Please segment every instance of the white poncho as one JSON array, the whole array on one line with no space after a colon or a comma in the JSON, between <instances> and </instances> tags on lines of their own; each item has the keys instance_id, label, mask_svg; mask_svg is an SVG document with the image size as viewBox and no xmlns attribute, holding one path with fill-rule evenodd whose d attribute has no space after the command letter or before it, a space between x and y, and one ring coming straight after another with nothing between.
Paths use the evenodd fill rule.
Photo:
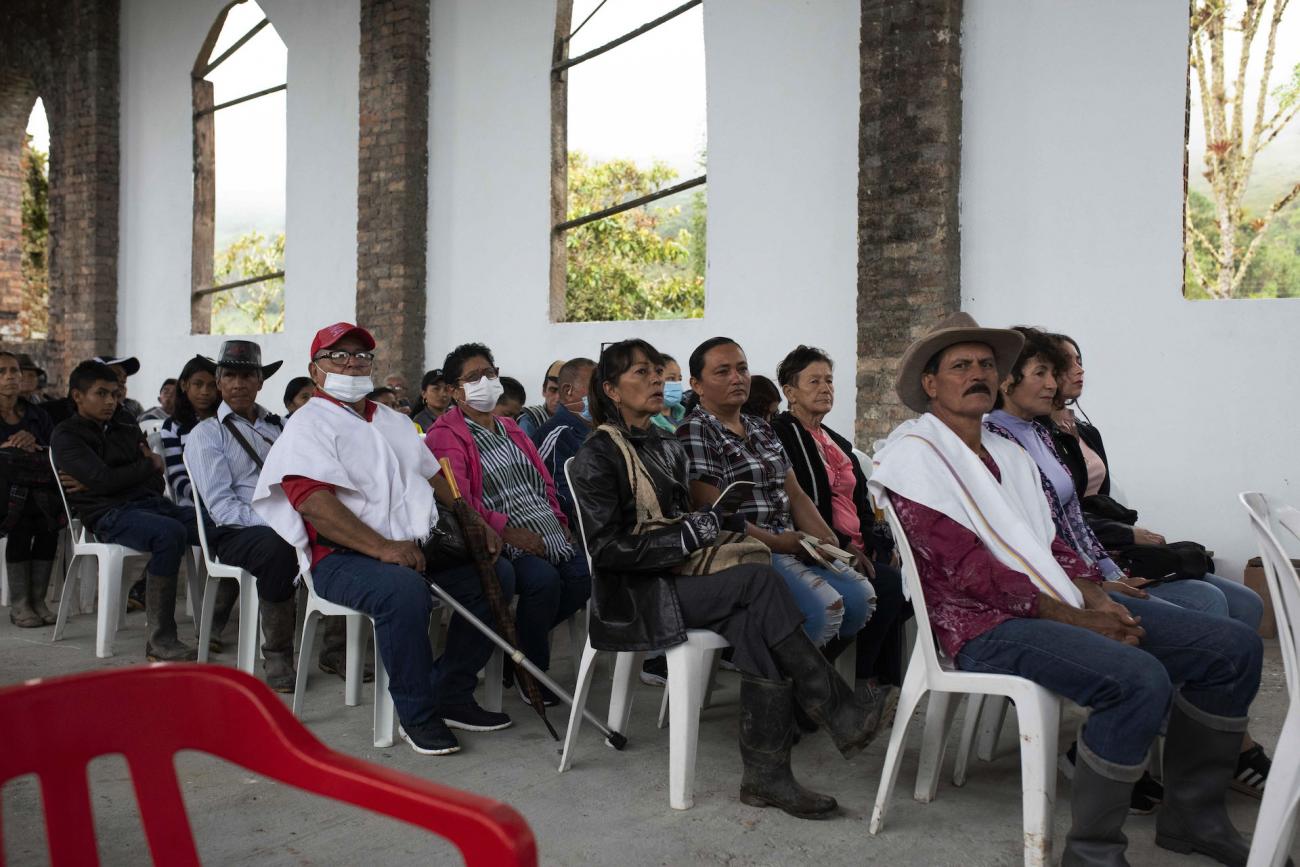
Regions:
<instances>
[{"instance_id":1,"label":"white poncho","mask_svg":"<svg viewBox=\"0 0 1300 867\"><path fill-rule=\"evenodd\" d=\"M350 409L320 397L309 400L292 418L270 450L260 474L252 503L253 509L287 542L296 548L301 569L310 568L309 540L303 520L280 486L285 477L300 476L334 486L337 498L360 520L387 540L425 540L437 520L437 507L429 480L441 469L408 417L379 404L370 423Z\"/></svg>"},{"instance_id":2,"label":"white poncho","mask_svg":"<svg viewBox=\"0 0 1300 867\"><path fill-rule=\"evenodd\" d=\"M889 491L939 512L974 533L1000 563L1027 576L1040 591L1075 607L1083 607L1082 595L1057 562L1050 547L1057 534L1035 462L1018 444L983 429L981 442L1000 470L1001 484L978 457L949 427L929 413L896 428L874 458L869 488L879 504L887 503Z\"/></svg>"}]
</instances>

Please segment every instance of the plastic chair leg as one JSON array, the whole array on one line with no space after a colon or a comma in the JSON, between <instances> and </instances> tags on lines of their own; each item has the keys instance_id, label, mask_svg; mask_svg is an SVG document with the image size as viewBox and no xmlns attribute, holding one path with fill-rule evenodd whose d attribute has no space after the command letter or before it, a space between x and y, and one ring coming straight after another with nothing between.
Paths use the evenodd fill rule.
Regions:
<instances>
[{"instance_id":1,"label":"plastic chair leg","mask_svg":"<svg viewBox=\"0 0 1300 867\"><path fill-rule=\"evenodd\" d=\"M583 651L584 643L582 635L582 626L579 619L586 609L581 609L567 620L569 643L569 651L574 671L578 669Z\"/></svg>"},{"instance_id":2,"label":"plastic chair leg","mask_svg":"<svg viewBox=\"0 0 1300 867\"><path fill-rule=\"evenodd\" d=\"M186 610L191 619L195 618L194 599L206 599L208 582L206 572L206 565L203 560L201 550L197 548L190 548L185 563L187 571L187 599Z\"/></svg>"},{"instance_id":3,"label":"plastic chair leg","mask_svg":"<svg viewBox=\"0 0 1300 867\"><path fill-rule=\"evenodd\" d=\"M485 668L484 685L484 709L494 712L501 712L503 699L503 678L504 656L503 651L497 646L491 655Z\"/></svg>"},{"instance_id":4,"label":"plastic chair leg","mask_svg":"<svg viewBox=\"0 0 1300 867\"><path fill-rule=\"evenodd\" d=\"M979 693L972 693L967 695L962 731L959 746L954 765L952 781L954 786L960 787L966 783L969 758L976 735L981 710L984 706L985 694Z\"/></svg>"},{"instance_id":5,"label":"plastic chair leg","mask_svg":"<svg viewBox=\"0 0 1300 867\"><path fill-rule=\"evenodd\" d=\"M985 702L979 732L976 753L981 761L987 762L992 760L996 751L998 740L1006 718L1009 701L1006 697L990 695Z\"/></svg>"},{"instance_id":6,"label":"plastic chair leg","mask_svg":"<svg viewBox=\"0 0 1300 867\"><path fill-rule=\"evenodd\" d=\"M607 726L615 731L625 733L631 710L633 685L640 667L643 654L638 653L622 652L616 654Z\"/></svg>"},{"instance_id":7,"label":"plastic chair leg","mask_svg":"<svg viewBox=\"0 0 1300 867\"><path fill-rule=\"evenodd\" d=\"M363 678L366 644L366 639L361 615L345 615L346 631L345 675L345 704L350 707L359 705Z\"/></svg>"},{"instance_id":8,"label":"plastic chair leg","mask_svg":"<svg viewBox=\"0 0 1300 867\"><path fill-rule=\"evenodd\" d=\"M379 748L391 747L394 742L394 723L395 709L393 700L389 691L389 676L379 651L377 636L375 634L375 645L374 664L375 670L374 689L374 747Z\"/></svg>"},{"instance_id":9,"label":"plastic chair leg","mask_svg":"<svg viewBox=\"0 0 1300 867\"><path fill-rule=\"evenodd\" d=\"M258 642L260 605L254 582L241 582L239 601L239 630L237 648L237 668L249 674L253 674ZM205 597L205 610L207 605Z\"/></svg>"},{"instance_id":10,"label":"plastic chair leg","mask_svg":"<svg viewBox=\"0 0 1300 867\"><path fill-rule=\"evenodd\" d=\"M857 674L856 649L856 637L840 653L836 658L834 664L835 669L850 686L855 686Z\"/></svg>"},{"instance_id":11,"label":"plastic chair leg","mask_svg":"<svg viewBox=\"0 0 1300 867\"><path fill-rule=\"evenodd\" d=\"M949 734L958 703L954 694L949 692L931 691L926 717L914 796L920 803L929 803L935 796Z\"/></svg>"},{"instance_id":12,"label":"plastic chair leg","mask_svg":"<svg viewBox=\"0 0 1300 867\"><path fill-rule=\"evenodd\" d=\"M1025 867L1043 867L1052 863L1052 816L1055 799L1056 775L1055 760L1059 726L1060 699L1044 691L1017 703L1022 774L1022 792L1024 859Z\"/></svg>"},{"instance_id":13,"label":"plastic chair leg","mask_svg":"<svg viewBox=\"0 0 1300 867\"><path fill-rule=\"evenodd\" d=\"M701 710L712 706L712 695L717 682L717 673L721 659L719 651L705 651L704 655L708 662L703 667L703 680L701 686L702 703ZM665 688L662 696L657 725L658 729L663 729L668 723L668 711L671 700L671 691Z\"/></svg>"},{"instance_id":14,"label":"plastic chair leg","mask_svg":"<svg viewBox=\"0 0 1300 867\"><path fill-rule=\"evenodd\" d=\"M321 616L320 612L314 608L308 607L304 620L298 665L297 669L292 711L295 717L300 717L310 666L309 662L313 655L315 635L318 620Z\"/></svg>"},{"instance_id":15,"label":"plastic chair leg","mask_svg":"<svg viewBox=\"0 0 1300 867\"><path fill-rule=\"evenodd\" d=\"M1300 745L1300 713L1293 707L1284 723L1259 811L1247 867L1281 867L1285 862L1295 837L1297 810L1300 805Z\"/></svg>"},{"instance_id":16,"label":"plastic chair leg","mask_svg":"<svg viewBox=\"0 0 1300 867\"><path fill-rule=\"evenodd\" d=\"M78 593L79 573L75 570L77 555L73 554L69 560L65 575L59 603L54 632L51 641L57 641L62 639L76 597Z\"/></svg>"},{"instance_id":17,"label":"plastic chair leg","mask_svg":"<svg viewBox=\"0 0 1300 867\"><path fill-rule=\"evenodd\" d=\"M101 659L113 656L113 644L116 630L119 624L118 610L122 595L122 577L123 559L112 554L98 556L98 579L99 601L97 611L96 655Z\"/></svg>"},{"instance_id":18,"label":"plastic chair leg","mask_svg":"<svg viewBox=\"0 0 1300 867\"><path fill-rule=\"evenodd\" d=\"M667 689L672 691L670 711L669 796L671 808L679 810L690 809L693 805L693 787L698 739L699 716L702 699L702 676L706 675L705 653L689 642L669 649L666 654L669 673Z\"/></svg>"},{"instance_id":19,"label":"plastic chair leg","mask_svg":"<svg viewBox=\"0 0 1300 867\"><path fill-rule=\"evenodd\" d=\"M206 583L202 593L202 601L198 617L198 661L205 663L209 661L211 634L217 593L220 583L219 579Z\"/></svg>"},{"instance_id":20,"label":"plastic chair leg","mask_svg":"<svg viewBox=\"0 0 1300 867\"><path fill-rule=\"evenodd\" d=\"M908 726L920 700L928 690L928 682L925 676L925 665L922 652L914 652L910 659L897 706L895 721L891 733L869 829L872 835L878 834L883 826L900 768L903 744Z\"/></svg>"},{"instance_id":21,"label":"plastic chair leg","mask_svg":"<svg viewBox=\"0 0 1300 867\"><path fill-rule=\"evenodd\" d=\"M7 546L7 537L0 544L0 607L9 607L10 603L10 594L7 573L7 565L4 557Z\"/></svg>"},{"instance_id":22,"label":"plastic chair leg","mask_svg":"<svg viewBox=\"0 0 1300 867\"><path fill-rule=\"evenodd\" d=\"M578 671L568 725L565 736L558 772L562 773L570 768L574 749L583 718L582 712L586 705L595 668L595 663L598 652L588 643L584 644Z\"/></svg>"}]
</instances>

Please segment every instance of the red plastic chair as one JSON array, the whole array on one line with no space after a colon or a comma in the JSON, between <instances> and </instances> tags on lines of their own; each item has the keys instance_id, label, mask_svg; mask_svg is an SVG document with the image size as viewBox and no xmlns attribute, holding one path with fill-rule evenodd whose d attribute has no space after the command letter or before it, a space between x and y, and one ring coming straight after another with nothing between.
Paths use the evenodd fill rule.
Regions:
<instances>
[{"instance_id":1,"label":"red plastic chair","mask_svg":"<svg viewBox=\"0 0 1300 867\"><path fill-rule=\"evenodd\" d=\"M237 669L191 664L157 664L41 680L0 690L0 786L12 778L33 773L39 776L45 812L50 857L54 866L99 864L87 774L87 763L104 754L122 754L128 763L149 848L155 864L196 865L200 864L175 771L174 756L180 749L207 752L281 783L380 813L432 831L456 844L468 865L536 865L536 841L523 816L506 804L404 774L333 751L316 739L263 683ZM3 832L0 827L0 866L4 863Z\"/></svg>"}]
</instances>

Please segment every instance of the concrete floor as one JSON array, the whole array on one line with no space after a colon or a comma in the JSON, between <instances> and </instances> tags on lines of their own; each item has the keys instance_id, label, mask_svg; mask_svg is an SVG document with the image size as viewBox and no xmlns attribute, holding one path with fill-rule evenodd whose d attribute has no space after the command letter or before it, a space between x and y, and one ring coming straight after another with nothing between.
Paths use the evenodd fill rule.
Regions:
<instances>
[{"instance_id":1,"label":"concrete floor","mask_svg":"<svg viewBox=\"0 0 1300 867\"><path fill-rule=\"evenodd\" d=\"M371 687L366 686L361 707L344 706L342 681L313 669L303 719L314 734L335 749L388 767L506 801L528 818L544 864L776 865L885 863L937 865L1014 865L1022 863L1019 765L1012 719L1004 729L1000 754L989 764L974 761L964 789L950 783L954 743L950 745L937 799L926 806L911 799L922 720L915 718L887 826L876 838L867 829L887 740L884 736L853 761L843 762L824 735L814 735L796 748L795 770L802 782L837 797L844 812L832 821L812 822L744 805L737 798L740 764L736 741L737 675L723 673L714 706L702 713L694 808L683 813L669 809L667 797L667 732L654 728L660 690L639 685L626 752L613 752L590 726L584 726L572 771L557 775L558 749L530 709L508 692L505 709L517 722L510 730L486 734L461 733L462 753L446 758L423 758L402 744L380 751L371 746ZM281 786L206 756L185 753L177 762L200 854L210 864L355 864L458 863L456 849L421 831ZM102 661L93 655L94 617L74 617L62 642L50 644L51 629L19 630L0 613L0 684L143 662L144 615L133 612L116 640L117 656ZM105 758L91 764L92 795L104 865L143 865L147 851L125 765L120 758ZM2 789L5 854L11 866L48 863L39 796L34 780L26 777ZM1285 708L1285 687L1276 645L1271 643L1253 730L1272 753ZM1155 816L1132 817L1126 825L1133 865L1210 865L1208 858L1176 856L1153 846ZM1057 856L1068 826L1069 782L1062 779L1054 817ZM1229 804L1238 827L1252 830L1258 803L1232 792ZM590 706L602 714L609 697L607 668L594 681ZM573 667L560 636L552 674L571 684ZM568 720L566 706L549 712L560 731ZM1078 719L1063 723L1062 745L1070 743ZM233 665L233 648L213 661Z\"/></svg>"}]
</instances>

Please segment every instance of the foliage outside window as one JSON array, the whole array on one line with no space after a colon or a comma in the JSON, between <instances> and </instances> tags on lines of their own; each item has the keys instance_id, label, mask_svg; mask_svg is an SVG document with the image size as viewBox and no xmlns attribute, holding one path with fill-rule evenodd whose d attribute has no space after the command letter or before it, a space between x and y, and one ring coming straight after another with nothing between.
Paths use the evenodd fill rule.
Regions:
<instances>
[{"instance_id":1,"label":"foliage outside window","mask_svg":"<svg viewBox=\"0 0 1300 867\"><path fill-rule=\"evenodd\" d=\"M551 312L554 322L700 318L704 310L707 199L705 182L703 16L700 0L558 0L552 77L552 224Z\"/></svg>"},{"instance_id":2,"label":"foliage outside window","mask_svg":"<svg viewBox=\"0 0 1300 867\"><path fill-rule=\"evenodd\" d=\"M1188 160L1184 236L1184 295L1190 299L1275 298L1300 296L1300 125L1291 123L1300 109L1300 15L1288 12L1288 0L1190 0Z\"/></svg>"},{"instance_id":3,"label":"foliage outside window","mask_svg":"<svg viewBox=\"0 0 1300 867\"><path fill-rule=\"evenodd\" d=\"M49 279L48 256L49 215L48 192L48 154L32 146L32 136L26 134L20 159L20 167L23 177L21 212L22 235L21 268L23 283L22 307L19 314L18 336L24 339L41 340L47 338L49 326Z\"/></svg>"}]
</instances>

